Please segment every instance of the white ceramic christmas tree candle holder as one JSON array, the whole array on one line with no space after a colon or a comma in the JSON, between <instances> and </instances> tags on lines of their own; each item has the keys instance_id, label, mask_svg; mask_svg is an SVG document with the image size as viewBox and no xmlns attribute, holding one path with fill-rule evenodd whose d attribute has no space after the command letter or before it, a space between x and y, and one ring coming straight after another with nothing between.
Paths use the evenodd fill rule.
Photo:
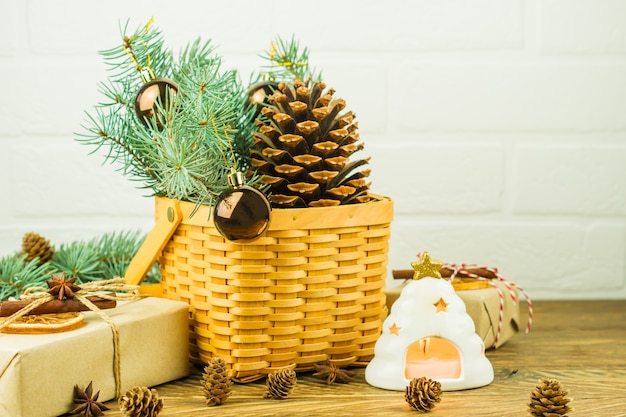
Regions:
<instances>
[{"instance_id":1,"label":"white ceramic christmas tree candle holder","mask_svg":"<svg viewBox=\"0 0 626 417\"><path fill-rule=\"evenodd\" d=\"M484 343L476 333L474 323L466 311L465 305L455 292L449 281L440 278L439 270L442 264L431 260L428 253L424 253L418 262L412 264L416 272L413 281L406 285L399 298L392 306L390 314L384 322L382 333L375 346L374 358L368 365L365 372L366 381L371 385L381 388L393 390L404 390L413 378L426 377L440 382L443 391L450 391L480 387L491 383L494 377L492 365L486 357Z\"/></svg>"}]
</instances>

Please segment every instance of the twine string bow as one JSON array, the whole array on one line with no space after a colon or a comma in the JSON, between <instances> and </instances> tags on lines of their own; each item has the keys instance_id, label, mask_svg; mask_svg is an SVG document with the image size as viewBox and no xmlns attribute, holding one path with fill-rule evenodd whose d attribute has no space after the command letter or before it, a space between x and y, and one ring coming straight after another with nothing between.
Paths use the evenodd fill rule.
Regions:
<instances>
[{"instance_id":1,"label":"twine string bow","mask_svg":"<svg viewBox=\"0 0 626 417\"><path fill-rule=\"evenodd\" d=\"M139 299L139 286L126 284L123 278L113 278L113 279L89 282L80 285L80 290L74 293L74 297L90 310L98 314L102 320L108 324L111 329L113 336L113 364L116 398L121 397L121 368L119 347L120 343L120 339L119 330L113 320L86 297L91 296L96 296L102 299L120 301ZM23 300L31 301L29 304L10 316L0 324L0 329L7 327L12 323L38 307L56 298L56 297L48 292L49 288L41 287L31 287L26 289L20 297Z\"/></svg>"}]
</instances>

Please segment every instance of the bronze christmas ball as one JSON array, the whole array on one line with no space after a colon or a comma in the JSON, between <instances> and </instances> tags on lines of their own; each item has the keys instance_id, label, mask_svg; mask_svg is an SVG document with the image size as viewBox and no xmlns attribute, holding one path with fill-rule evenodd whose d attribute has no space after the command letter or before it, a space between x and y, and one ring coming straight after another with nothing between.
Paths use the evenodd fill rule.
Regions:
<instances>
[{"instance_id":1,"label":"bronze christmas ball","mask_svg":"<svg viewBox=\"0 0 626 417\"><path fill-rule=\"evenodd\" d=\"M263 106L269 103L268 97L275 92L278 88L278 83L274 81L261 81L249 87L248 92L247 104L255 107L255 118L258 116Z\"/></svg>"},{"instance_id":2,"label":"bronze christmas ball","mask_svg":"<svg viewBox=\"0 0 626 417\"><path fill-rule=\"evenodd\" d=\"M260 237L267 229L269 225L271 208L267 199L263 193L249 186L242 186L230 190L221 196L214 207L214 222L217 229L226 239L233 241L252 241Z\"/></svg>"},{"instance_id":3,"label":"bronze christmas ball","mask_svg":"<svg viewBox=\"0 0 626 417\"><path fill-rule=\"evenodd\" d=\"M170 106L169 100L175 98L179 89L177 84L171 80L163 78L157 78L144 84L138 92L135 101L135 111L137 116L142 123L148 127L152 127L152 121L158 108L168 109ZM155 123L157 128L161 129L164 124L163 116L157 116Z\"/></svg>"}]
</instances>

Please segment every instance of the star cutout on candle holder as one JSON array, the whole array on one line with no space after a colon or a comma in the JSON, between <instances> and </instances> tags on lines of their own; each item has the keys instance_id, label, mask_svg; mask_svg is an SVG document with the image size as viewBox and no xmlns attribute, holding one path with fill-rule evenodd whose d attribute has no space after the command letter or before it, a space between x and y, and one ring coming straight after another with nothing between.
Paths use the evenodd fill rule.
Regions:
<instances>
[{"instance_id":1,"label":"star cutout on candle holder","mask_svg":"<svg viewBox=\"0 0 626 417\"><path fill-rule=\"evenodd\" d=\"M418 261L410 263L415 272L413 277L414 281L425 277L441 278L440 270L443 266L443 262L436 260L432 260L429 253L425 251L421 255Z\"/></svg>"},{"instance_id":2,"label":"star cutout on candle holder","mask_svg":"<svg viewBox=\"0 0 626 417\"><path fill-rule=\"evenodd\" d=\"M392 335L399 336L399 333L400 327L397 326L395 322L389 328L390 334Z\"/></svg>"},{"instance_id":3,"label":"star cutout on candle holder","mask_svg":"<svg viewBox=\"0 0 626 417\"><path fill-rule=\"evenodd\" d=\"M436 308L436 313L443 312L447 312L447 308L448 304L442 299L444 298L440 298L437 302L433 304Z\"/></svg>"}]
</instances>

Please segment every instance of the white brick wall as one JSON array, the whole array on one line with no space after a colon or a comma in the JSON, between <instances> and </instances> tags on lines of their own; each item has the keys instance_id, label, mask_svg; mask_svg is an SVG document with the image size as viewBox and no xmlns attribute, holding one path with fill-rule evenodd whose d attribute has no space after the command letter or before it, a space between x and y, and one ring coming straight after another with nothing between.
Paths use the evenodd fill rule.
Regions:
<instances>
[{"instance_id":1,"label":"white brick wall","mask_svg":"<svg viewBox=\"0 0 626 417\"><path fill-rule=\"evenodd\" d=\"M73 139L87 110L99 99L95 84L106 76L98 51L118 43L118 20L130 19L134 28L153 16L174 49L199 36L213 39L229 66L238 67L246 80L250 71L263 63L258 57L275 35L295 36L311 50L312 63L323 70L326 80L359 116L361 131L371 161L373 191L393 197L396 204L390 255L390 268L407 268L418 251L429 250L433 256L452 262L473 262L497 266L506 277L521 284L533 298L626 298L626 2L619 0L464 0L318 1L309 5L278 0L217 2L176 1L88 1L3 0L0 4L0 74L3 95L0 106L0 257L19 249L23 233L34 230L59 243L92 237L107 231L140 228L148 231L152 224L152 200L134 185Z\"/></svg>"}]
</instances>

